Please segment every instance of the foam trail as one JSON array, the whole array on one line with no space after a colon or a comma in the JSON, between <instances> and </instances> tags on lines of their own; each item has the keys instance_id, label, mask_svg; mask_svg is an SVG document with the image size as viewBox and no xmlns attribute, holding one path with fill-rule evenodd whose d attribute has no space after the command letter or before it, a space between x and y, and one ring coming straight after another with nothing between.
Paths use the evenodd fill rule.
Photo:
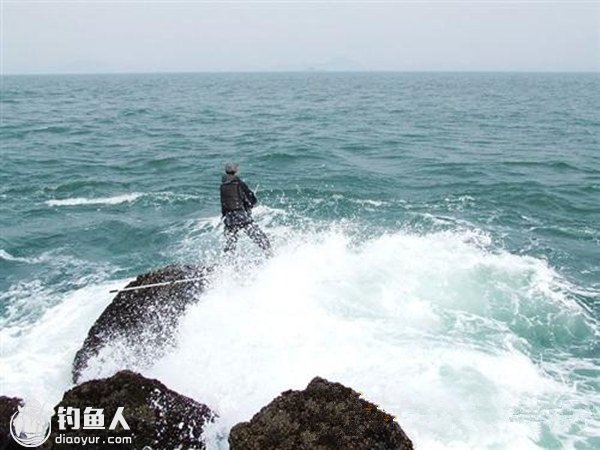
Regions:
<instances>
[{"instance_id":1,"label":"foam trail","mask_svg":"<svg viewBox=\"0 0 600 450\"><path fill-rule=\"evenodd\" d=\"M46 201L45 203L49 206L53 207L58 206L67 206L90 205L112 205L130 202L132 202L144 195L138 192L110 197L94 198L86 198L82 197L78 198L56 199Z\"/></svg>"}]
</instances>

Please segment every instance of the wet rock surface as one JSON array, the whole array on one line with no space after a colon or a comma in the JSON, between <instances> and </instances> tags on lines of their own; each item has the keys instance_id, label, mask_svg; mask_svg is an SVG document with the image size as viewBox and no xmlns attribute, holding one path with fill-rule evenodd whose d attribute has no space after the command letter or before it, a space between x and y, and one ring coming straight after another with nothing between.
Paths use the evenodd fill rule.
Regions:
<instances>
[{"instance_id":1,"label":"wet rock surface","mask_svg":"<svg viewBox=\"0 0 600 450\"><path fill-rule=\"evenodd\" d=\"M23 407L23 400L19 398L13 397L0 396L0 450L11 450L23 448L13 440L10 434L10 421L13 414L17 412L19 406Z\"/></svg>"},{"instance_id":2,"label":"wet rock surface","mask_svg":"<svg viewBox=\"0 0 600 450\"><path fill-rule=\"evenodd\" d=\"M360 398L359 394L348 387L318 377L313 379L304 391L285 391L259 412L248 422L240 423L233 427L230 433L229 440L231 450L407 450L413 449L412 442L390 415L378 409L376 405Z\"/></svg>"},{"instance_id":3,"label":"wet rock surface","mask_svg":"<svg viewBox=\"0 0 600 450\"><path fill-rule=\"evenodd\" d=\"M121 371L109 378L89 381L75 387L65 393L60 403L54 408L55 414L52 418L52 434L42 448L47 449L84 448L91 450L112 449L151 449L155 450L205 448L201 438L204 426L213 421L216 416L208 407L169 389L158 380L148 379L137 373L129 371ZM72 423L67 423L66 430L60 430L58 413L61 406L80 409L79 429L73 429ZM102 409L103 429L84 429L84 412L87 407ZM125 429L122 422L117 421L113 430L109 429L119 407L123 407L122 414L129 430ZM83 438L88 438L84 447L82 443ZM126 441L131 437L131 442Z\"/></svg>"},{"instance_id":4,"label":"wet rock surface","mask_svg":"<svg viewBox=\"0 0 600 450\"><path fill-rule=\"evenodd\" d=\"M187 306L197 301L207 284L207 277L211 269L206 267L187 265L169 266L156 271L138 276L135 280L128 284L126 288L185 279L195 279L192 281L119 292L99 317L89 331L83 345L74 358L72 370L73 381L77 383L81 381L81 377L90 360L98 356L103 348L112 343L119 345L130 353L137 355L141 359L156 358L171 344L180 319Z\"/></svg>"}]
</instances>

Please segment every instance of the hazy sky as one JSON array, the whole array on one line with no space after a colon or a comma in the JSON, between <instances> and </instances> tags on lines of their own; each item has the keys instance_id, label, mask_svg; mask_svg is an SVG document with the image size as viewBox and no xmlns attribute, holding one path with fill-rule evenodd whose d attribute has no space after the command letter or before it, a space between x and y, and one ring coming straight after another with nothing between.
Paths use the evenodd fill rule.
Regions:
<instances>
[{"instance_id":1,"label":"hazy sky","mask_svg":"<svg viewBox=\"0 0 600 450\"><path fill-rule=\"evenodd\" d=\"M543 71L600 71L600 1L582 2L494 2L488 1L438 2L242 2L226 3L194 1L52 1L0 0L2 7L2 73L109 72L292 70L320 69L359 70L490 70Z\"/></svg>"}]
</instances>

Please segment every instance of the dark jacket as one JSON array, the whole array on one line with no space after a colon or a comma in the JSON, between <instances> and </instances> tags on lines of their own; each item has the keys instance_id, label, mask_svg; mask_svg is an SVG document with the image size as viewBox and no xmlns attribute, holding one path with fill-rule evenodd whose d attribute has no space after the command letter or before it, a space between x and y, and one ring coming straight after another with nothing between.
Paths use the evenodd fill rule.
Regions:
<instances>
[{"instance_id":1,"label":"dark jacket","mask_svg":"<svg viewBox=\"0 0 600 450\"><path fill-rule=\"evenodd\" d=\"M222 214L226 226L243 225L251 222L251 209L256 205L257 201L256 196L240 178L234 175L225 174L222 179L222 183L220 189Z\"/></svg>"}]
</instances>

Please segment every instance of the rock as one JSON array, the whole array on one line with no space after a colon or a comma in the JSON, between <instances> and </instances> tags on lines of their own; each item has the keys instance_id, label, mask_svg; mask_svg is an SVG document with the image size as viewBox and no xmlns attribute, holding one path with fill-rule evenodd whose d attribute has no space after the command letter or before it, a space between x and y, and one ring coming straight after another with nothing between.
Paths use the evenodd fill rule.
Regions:
<instances>
[{"instance_id":1,"label":"rock","mask_svg":"<svg viewBox=\"0 0 600 450\"><path fill-rule=\"evenodd\" d=\"M66 430L59 429L59 419L57 413L52 418L52 433L49 439L44 445L43 449L85 448L89 450L124 449L137 449L150 448L155 450L205 448L201 438L204 426L216 417L208 407L173 391L157 380L145 378L139 374L129 371L121 371L109 378L89 381L81 384L66 392L61 401L54 409L56 413L59 407L68 407L79 408L81 415L81 428L84 424L83 414L86 407L103 408L104 428L91 430L73 429L67 424ZM109 429L118 407L123 407L123 416L130 430L126 430L120 424L113 430ZM131 442L109 443L109 438L115 440L131 437ZM86 445L81 444L84 437L88 439Z\"/></svg>"},{"instance_id":2,"label":"rock","mask_svg":"<svg viewBox=\"0 0 600 450\"><path fill-rule=\"evenodd\" d=\"M0 396L0 450L13 450L23 448L14 441L10 434L10 420L14 413L17 412L19 406L23 406L24 404L22 399L3 396Z\"/></svg>"},{"instance_id":3,"label":"rock","mask_svg":"<svg viewBox=\"0 0 600 450\"><path fill-rule=\"evenodd\" d=\"M340 384L315 377L304 391L285 391L255 415L250 422L244 422L233 426L229 436L230 450L395 450L413 450L412 442L390 415L378 409L376 405L360 398L358 393Z\"/></svg>"},{"instance_id":4,"label":"rock","mask_svg":"<svg viewBox=\"0 0 600 450\"><path fill-rule=\"evenodd\" d=\"M92 326L81 348L75 356L72 369L73 383L78 383L84 370L92 358L98 357L102 349L110 342L120 345L127 350L128 357L134 356L141 361L148 360L161 356L166 348L173 343L173 338L176 331L179 319L188 305L198 300L199 294L207 284L206 277L210 270L209 268L194 266L169 266L160 270L139 276L126 287L131 287L191 278L200 278L199 280L122 292L118 293Z\"/></svg>"}]
</instances>

